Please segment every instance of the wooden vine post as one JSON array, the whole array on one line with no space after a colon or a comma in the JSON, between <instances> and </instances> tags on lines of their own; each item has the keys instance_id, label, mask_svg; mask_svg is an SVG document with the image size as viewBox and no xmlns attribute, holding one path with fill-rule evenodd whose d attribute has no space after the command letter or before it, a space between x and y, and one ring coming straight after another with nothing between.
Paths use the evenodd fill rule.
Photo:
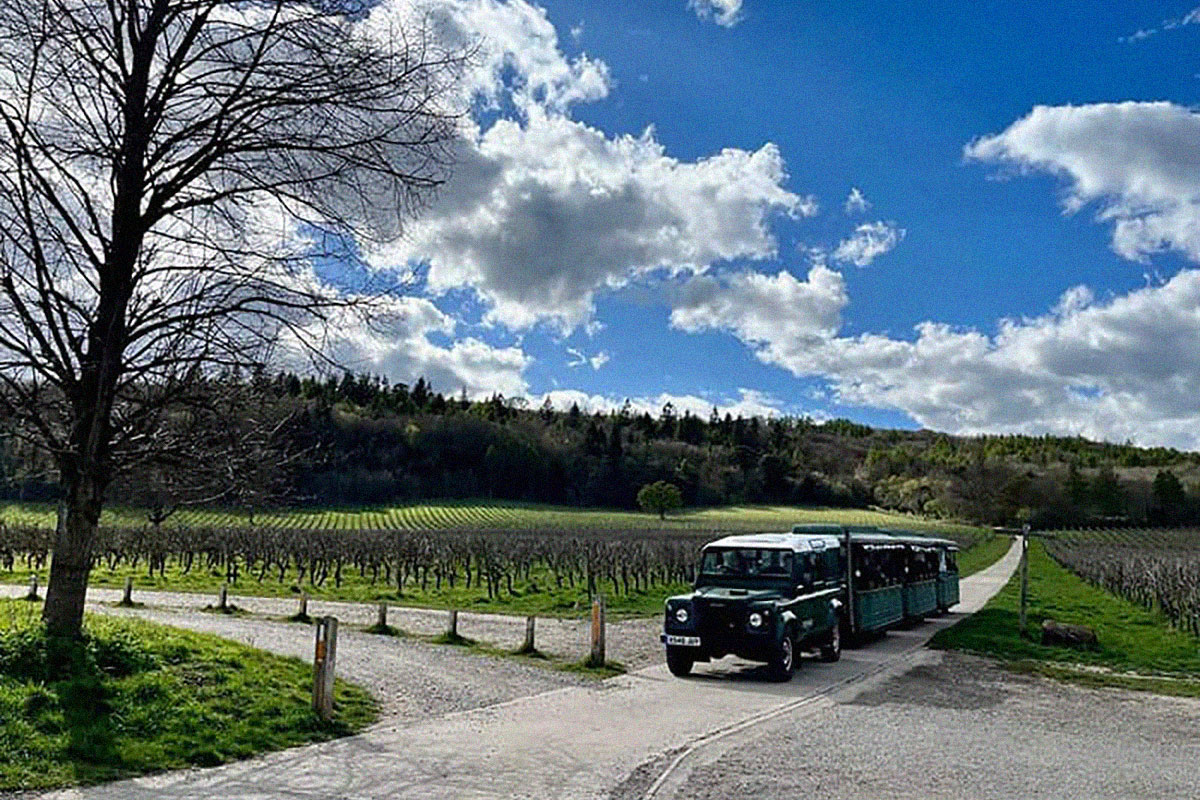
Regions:
<instances>
[{"instance_id":1,"label":"wooden vine post","mask_svg":"<svg viewBox=\"0 0 1200 800\"><path fill-rule=\"evenodd\" d=\"M603 595L597 595L593 600L591 622L591 652L587 663L589 667L597 668L602 667L606 664L605 641L605 600Z\"/></svg>"}]
</instances>

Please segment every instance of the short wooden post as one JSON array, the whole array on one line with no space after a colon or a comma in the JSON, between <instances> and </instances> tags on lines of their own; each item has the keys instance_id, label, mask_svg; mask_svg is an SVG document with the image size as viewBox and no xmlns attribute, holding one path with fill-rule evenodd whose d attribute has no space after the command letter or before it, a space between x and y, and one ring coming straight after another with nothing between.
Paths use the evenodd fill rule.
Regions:
<instances>
[{"instance_id":1,"label":"short wooden post","mask_svg":"<svg viewBox=\"0 0 1200 800\"><path fill-rule=\"evenodd\" d=\"M39 593L39 576L35 573L31 575L29 589L25 599L32 601L36 601L41 599Z\"/></svg>"},{"instance_id":2,"label":"short wooden post","mask_svg":"<svg viewBox=\"0 0 1200 800\"><path fill-rule=\"evenodd\" d=\"M307 593L302 593L299 600L299 606L297 616L298 618L303 619L308 618L308 597Z\"/></svg>"},{"instance_id":3,"label":"short wooden post","mask_svg":"<svg viewBox=\"0 0 1200 800\"><path fill-rule=\"evenodd\" d=\"M121 602L121 606L132 606L133 604L132 596L133 586L133 579L131 576L127 576L125 580L123 595Z\"/></svg>"},{"instance_id":4,"label":"short wooden post","mask_svg":"<svg viewBox=\"0 0 1200 800\"><path fill-rule=\"evenodd\" d=\"M382 602L378 604L376 628L383 631L387 626L387 615L388 607L386 603Z\"/></svg>"},{"instance_id":5,"label":"short wooden post","mask_svg":"<svg viewBox=\"0 0 1200 800\"><path fill-rule=\"evenodd\" d=\"M314 659L313 709L325 722L333 718L333 706L338 620L334 617L328 616L318 619L316 626L315 650Z\"/></svg>"},{"instance_id":6,"label":"short wooden post","mask_svg":"<svg viewBox=\"0 0 1200 800\"><path fill-rule=\"evenodd\" d=\"M448 626L446 634L448 638L453 639L458 637L457 624L458 626L458 613L457 609L451 609L449 612L449 617Z\"/></svg>"},{"instance_id":7,"label":"short wooden post","mask_svg":"<svg viewBox=\"0 0 1200 800\"><path fill-rule=\"evenodd\" d=\"M220 586L217 610L224 611L228 610L228 585L224 583Z\"/></svg>"},{"instance_id":8,"label":"short wooden post","mask_svg":"<svg viewBox=\"0 0 1200 800\"><path fill-rule=\"evenodd\" d=\"M606 664L605 641L605 600L603 595L598 595L593 599L591 623L591 652L588 662L588 666L595 667L602 667Z\"/></svg>"},{"instance_id":9,"label":"short wooden post","mask_svg":"<svg viewBox=\"0 0 1200 800\"><path fill-rule=\"evenodd\" d=\"M536 652L535 645L535 631L536 617L531 615L526 618L525 636L519 652L522 653L532 653Z\"/></svg>"}]
</instances>

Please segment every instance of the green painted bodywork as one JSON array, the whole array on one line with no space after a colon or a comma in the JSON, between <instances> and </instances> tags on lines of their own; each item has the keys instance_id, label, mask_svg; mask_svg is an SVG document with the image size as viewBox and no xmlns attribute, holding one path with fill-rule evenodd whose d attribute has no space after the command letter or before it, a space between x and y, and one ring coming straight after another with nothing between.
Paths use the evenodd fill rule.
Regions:
<instances>
[{"instance_id":1,"label":"green painted bodywork","mask_svg":"<svg viewBox=\"0 0 1200 800\"><path fill-rule=\"evenodd\" d=\"M959 575L955 572L946 572L940 574L937 580L938 605L945 610L958 603L960 599L959 588Z\"/></svg>"},{"instance_id":2,"label":"green painted bodywork","mask_svg":"<svg viewBox=\"0 0 1200 800\"><path fill-rule=\"evenodd\" d=\"M903 591L904 601L904 616L911 619L919 618L934 612L938 605L937 582L936 578L924 581L916 582L905 586Z\"/></svg>"},{"instance_id":3,"label":"green painted bodywork","mask_svg":"<svg viewBox=\"0 0 1200 800\"><path fill-rule=\"evenodd\" d=\"M855 592L854 613L856 630L864 632L880 631L903 620L904 612L902 586L892 586L872 590Z\"/></svg>"}]
</instances>

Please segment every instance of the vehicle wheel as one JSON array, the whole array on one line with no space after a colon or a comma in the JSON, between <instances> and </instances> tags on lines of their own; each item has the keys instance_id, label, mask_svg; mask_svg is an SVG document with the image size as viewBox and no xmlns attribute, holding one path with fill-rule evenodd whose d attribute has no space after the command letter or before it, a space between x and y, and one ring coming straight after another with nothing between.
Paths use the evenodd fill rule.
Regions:
<instances>
[{"instance_id":1,"label":"vehicle wheel","mask_svg":"<svg viewBox=\"0 0 1200 800\"><path fill-rule=\"evenodd\" d=\"M820 661L828 663L836 662L840 659L841 651L841 623L834 625L830 634L829 642L820 648Z\"/></svg>"},{"instance_id":2,"label":"vehicle wheel","mask_svg":"<svg viewBox=\"0 0 1200 800\"><path fill-rule=\"evenodd\" d=\"M672 674L678 677L684 677L690 674L695 660L691 654L682 648L674 647L668 647L666 651L667 664L669 669Z\"/></svg>"},{"instance_id":3,"label":"vehicle wheel","mask_svg":"<svg viewBox=\"0 0 1200 800\"><path fill-rule=\"evenodd\" d=\"M792 680L796 666L795 661L794 644L790 635L785 635L777 647L774 655L769 663L769 673L773 680L785 682Z\"/></svg>"}]
</instances>

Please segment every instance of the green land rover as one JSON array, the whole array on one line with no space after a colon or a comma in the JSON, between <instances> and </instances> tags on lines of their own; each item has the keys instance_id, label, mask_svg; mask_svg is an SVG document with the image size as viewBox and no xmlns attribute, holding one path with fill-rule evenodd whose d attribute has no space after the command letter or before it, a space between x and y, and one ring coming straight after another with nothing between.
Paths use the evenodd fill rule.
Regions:
<instances>
[{"instance_id":1,"label":"green land rover","mask_svg":"<svg viewBox=\"0 0 1200 800\"><path fill-rule=\"evenodd\" d=\"M704 546L693 592L667 599L663 638L669 670L678 677L688 674L695 662L720 658L730 654L754 661L767 662L771 677L783 681L791 679L802 650L818 650L822 661L836 661L840 657L844 586L841 576L845 573L839 536L823 533L779 533L729 536Z\"/></svg>"}]
</instances>

